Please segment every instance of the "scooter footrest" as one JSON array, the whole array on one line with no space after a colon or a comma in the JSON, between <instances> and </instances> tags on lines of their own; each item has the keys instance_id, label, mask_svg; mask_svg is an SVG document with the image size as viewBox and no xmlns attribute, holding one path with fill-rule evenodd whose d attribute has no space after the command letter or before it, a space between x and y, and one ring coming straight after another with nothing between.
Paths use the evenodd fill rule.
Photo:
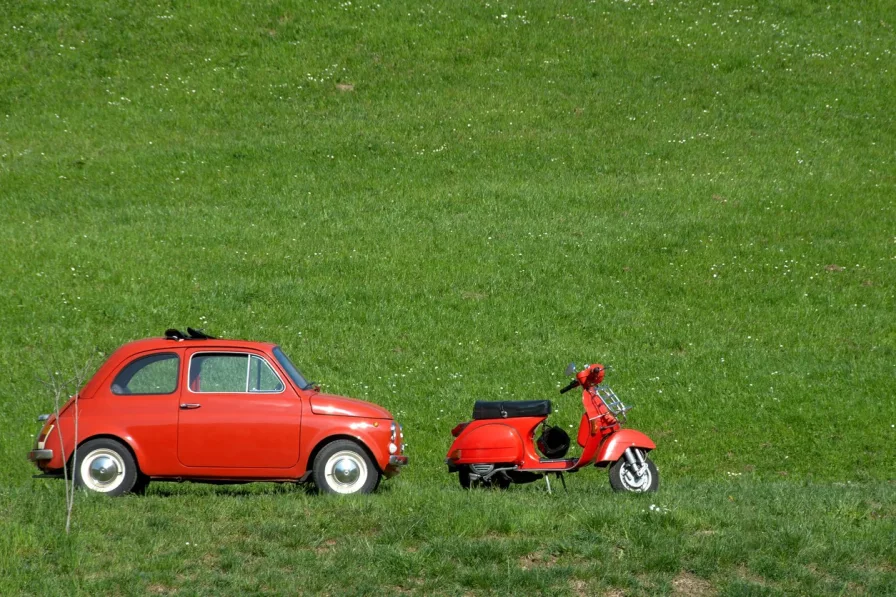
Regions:
<instances>
[{"instance_id":1,"label":"scooter footrest","mask_svg":"<svg viewBox=\"0 0 896 597\"><path fill-rule=\"evenodd\" d=\"M473 420L531 417L546 416L550 414L552 410L551 400L532 400L530 401L476 401L474 406L473 415Z\"/></svg>"}]
</instances>

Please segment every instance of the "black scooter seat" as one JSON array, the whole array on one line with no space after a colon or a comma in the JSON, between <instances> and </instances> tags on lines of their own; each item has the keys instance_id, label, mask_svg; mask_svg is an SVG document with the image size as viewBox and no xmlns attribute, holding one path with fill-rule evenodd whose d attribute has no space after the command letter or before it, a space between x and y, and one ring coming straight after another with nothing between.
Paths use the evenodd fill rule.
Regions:
<instances>
[{"instance_id":1,"label":"black scooter seat","mask_svg":"<svg viewBox=\"0 0 896 597\"><path fill-rule=\"evenodd\" d=\"M552 410L551 400L531 400L529 401L476 401L474 405L473 416L474 420L494 419L528 417L546 416L550 414Z\"/></svg>"}]
</instances>

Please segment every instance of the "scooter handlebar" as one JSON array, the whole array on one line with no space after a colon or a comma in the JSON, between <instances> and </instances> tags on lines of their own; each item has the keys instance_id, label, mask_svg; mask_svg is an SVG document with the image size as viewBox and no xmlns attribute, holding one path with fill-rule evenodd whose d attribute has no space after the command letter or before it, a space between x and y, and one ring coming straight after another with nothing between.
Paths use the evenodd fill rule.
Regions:
<instances>
[{"instance_id":1,"label":"scooter handlebar","mask_svg":"<svg viewBox=\"0 0 896 597\"><path fill-rule=\"evenodd\" d=\"M579 385L579 384L578 380L573 380L566 386L559 391L561 395L562 394L565 393L573 389Z\"/></svg>"}]
</instances>

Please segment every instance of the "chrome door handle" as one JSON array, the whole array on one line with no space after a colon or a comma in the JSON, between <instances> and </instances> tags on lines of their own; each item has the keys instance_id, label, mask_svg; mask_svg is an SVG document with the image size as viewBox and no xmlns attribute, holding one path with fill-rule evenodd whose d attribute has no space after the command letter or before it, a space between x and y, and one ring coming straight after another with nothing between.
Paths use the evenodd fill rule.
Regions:
<instances>
[{"instance_id":1,"label":"chrome door handle","mask_svg":"<svg viewBox=\"0 0 896 597\"><path fill-rule=\"evenodd\" d=\"M195 403L182 403L179 405L180 409L184 410L197 409L201 407L201 404Z\"/></svg>"}]
</instances>

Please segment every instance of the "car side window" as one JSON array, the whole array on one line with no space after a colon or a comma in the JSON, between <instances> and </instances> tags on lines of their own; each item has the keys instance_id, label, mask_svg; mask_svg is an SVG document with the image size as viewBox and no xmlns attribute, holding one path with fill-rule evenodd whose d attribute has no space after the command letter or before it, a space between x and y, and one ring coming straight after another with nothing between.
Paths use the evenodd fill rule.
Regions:
<instances>
[{"instance_id":1,"label":"car side window","mask_svg":"<svg viewBox=\"0 0 896 597\"><path fill-rule=\"evenodd\" d=\"M193 356L190 362L189 377L189 387L191 391L201 393L281 392L284 388L282 381L266 361L260 357L243 353L201 353Z\"/></svg>"},{"instance_id":2,"label":"car side window","mask_svg":"<svg viewBox=\"0 0 896 597\"><path fill-rule=\"evenodd\" d=\"M267 362L258 356L253 355L250 357L249 376L249 392L281 392L284 388L283 383Z\"/></svg>"},{"instance_id":3,"label":"car side window","mask_svg":"<svg viewBox=\"0 0 896 597\"><path fill-rule=\"evenodd\" d=\"M177 385L179 362L178 356L173 353L159 353L137 358L128 364L116 376L111 387L113 393L117 395L135 395L170 394L176 391Z\"/></svg>"}]
</instances>

